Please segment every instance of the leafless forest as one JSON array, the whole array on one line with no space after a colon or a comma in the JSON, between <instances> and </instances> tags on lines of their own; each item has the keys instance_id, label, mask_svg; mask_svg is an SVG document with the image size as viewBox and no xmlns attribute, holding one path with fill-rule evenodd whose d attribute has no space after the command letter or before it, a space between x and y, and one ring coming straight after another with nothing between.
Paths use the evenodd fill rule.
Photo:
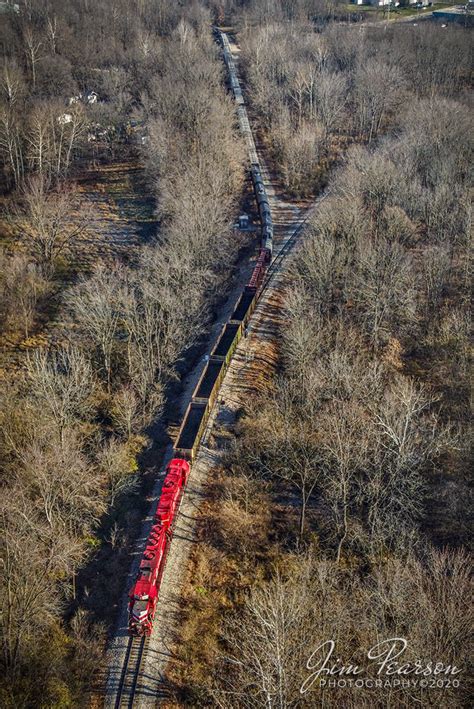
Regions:
<instances>
[{"instance_id":1,"label":"leafless forest","mask_svg":"<svg viewBox=\"0 0 474 709\"><path fill-rule=\"evenodd\" d=\"M104 652L106 625L91 621L88 585L82 589L83 603L77 603L75 578L102 545L111 549L101 569L105 580L93 589L96 604L112 607L122 589L118 575L121 538L135 517L139 485L137 456L147 443L145 428L159 416L179 359L203 334L217 294L225 287L238 246L229 225L239 200L243 175L243 156L223 78L223 70L211 35L209 11L195 3L183 8L173 2L38 2L21 2L21 12L3 15L0 120L0 148L3 167L3 232L0 247L0 324L4 358L1 371L2 587L2 706L76 706L86 701L94 673ZM92 239L90 214L75 183L98 135L105 134L98 156L109 161L111 146L120 151L127 125L147 125L146 138L136 146L146 166L150 195L159 204L160 234L128 262L112 258L98 259L93 268L81 267ZM91 104L78 97L94 90L100 100Z\"/></svg>"},{"instance_id":2,"label":"leafless forest","mask_svg":"<svg viewBox=\"0 0 474 709\"><path fill-rule=\"evenodd\" d=\"M6 707L87 707L124 581L127 535L140 517L140 455L150 444L150 424L159 422L179 366L204 334L216 303L228 287L241 242L232 227L244 190L245 156L211 23L231 24L241 47L241 69L251 117L266 159L293 200L326 195L290 265L277 370L267 391L243 409L223 467L214 471L199 524L199 533L182 614L181 672L175 678L177 705L233 707L358 707L467 706L469 641L469 311L470 165L472 157L471 35L467 29L431 23L364 27L340 21L341 6L328 0L236 0L201 2L165 0L18 0L19 10L1 13L0 122L1 195L0 268L0 410L2 669L0 704ZM459 689L361 692L350 689L301 694L308 657L321 641L334 638L349 661L383 637L407 638L407 659L449 663L464 668ZM156 202L159 232L131 255L88 259L94 214L77 183L90 158L106 162L131 149L145 168L150 199ZM100 567L86 572L100 553Z\"/></svg>"},{"instance_id":3,"label":"leafless forest","mask_svg":"<svg viewBox=\"0 0 474 709\"><path fill-rule=\"evenodd\" d=\"M280 366L269 389L244 410L224 470L217 471L209 487L210 501L202 516L200 545L190 577L196 592L185 604L185 661L182 675L183 701L228 707L291 706L465 706L468 701L469 588L469 289L470 185L471 135L469 69L470 36L461 29L432 25L361 29L334 23L314 25L310 3L294 3L291 24L285 2L280 13L261 1L240 16L238 32L249 99L266 150L289 193L298 198L316 194L326 185L327 196L304 235L304 243L293 260L285 298L286 318L281 334ZM466 678L459 689L361 692L357 689L317 690L301 695L309 655L321 642L333 638L342 656L356 662L378 639L398 636L408 639L407 660L439 658L466 668Z\"/></svg>"}]
</instances>

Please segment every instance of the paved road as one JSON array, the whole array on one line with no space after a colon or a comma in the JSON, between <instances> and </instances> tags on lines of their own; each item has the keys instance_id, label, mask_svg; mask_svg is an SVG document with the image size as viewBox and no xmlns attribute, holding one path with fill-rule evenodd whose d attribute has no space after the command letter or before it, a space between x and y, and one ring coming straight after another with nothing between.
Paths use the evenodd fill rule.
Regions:
<instances>
[{"instance_id":1,"label":"paved road","mask_svg":"<svg viewBox=\"0 0 474 709\"><path fill-rule=\"evenodd\" d=\"M433 11L439 10L448 11L453 11L457 10L459 6L454 6L446 8L437 8L435 5L432 10L428 12L422 11L409 16L405 16L397 17L396 12L392 10L390 14L390 19L382 19L375 21L365 21L358 23L347 23L351 26L360 28L367 27L377 27L384 26L386 27L395 23L400 23L417 24L422 21L433 19Z\"/></svg>"}]
</instances>

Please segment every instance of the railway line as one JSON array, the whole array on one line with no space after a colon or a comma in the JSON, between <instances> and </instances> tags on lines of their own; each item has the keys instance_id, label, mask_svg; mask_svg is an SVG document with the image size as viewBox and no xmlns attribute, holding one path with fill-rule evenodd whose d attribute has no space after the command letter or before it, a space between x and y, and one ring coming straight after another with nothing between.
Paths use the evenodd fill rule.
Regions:
<instances>
[{"instance_id":1,"label":"railway line","mask_svg":"<svg viewBox=\"0 0 474 709\"><path fill-rule=\"evenodd\" d=\"M304 228L308 223L313 213L319 206L326 196L327 195L322 195L317 202L305 215L297 225L294 230L275 255L271 262L261 288L260 297L264 294L285 258L289 255L293 247L299 239Z\"/></svg>"},{"instance_id":2,"label":"railway line","mask_svg":"<svg viewBox=\"0 0 474 709\"><path fill-rule=\"evenodd\" d=\"M115 709L132 709L141 673L149 642L149 637L144 637L140 638L131 636L129 639L120 681L117 690L115 705Z\"/></svg>"},{"instance_id":3,"label":"railway line","mask_svg":"<svg viewBox=\"0 0 474 709\"><path fill-rule=\"evenodd\" d=\"M128 624L132 632L143 634L138 637L129 637L122 613L118 630L110 651L110 669L105 706L109 708L154 706L168 695L164 673L166 665L172 657L173 629L173 613L179 602L168 591L169 587L178 586L184 574L186 554L183 550L183 541L189 546L194 522L188 508L198 504L203 463L203 452L197 453L207 439L215 418L215 404L241 338L258 326L251 314L266 299L272 282L280 271L282 263L296 242L309 217L309 212L304 218L295 220L295 214L300 215L300 209L285 204L285 211L288 224L279 224L279 230L285 232L285 238L277 250L273 251L273 221L270 203L282 205L281 199L266 195L270 182L264 166L260 164L247 115L229 40L225 33L218 32L229 74L229 83L236 103L240 128L247 145L251 173L261 224L260 251L251 277L240 296L220 334L194 390L174 446L167 456L172 459L168 470L174 465L192 465L192 475L188 485L187 474L179 490L179 503L166 529L160 527L164 518L158 514L164 497L162 491L157 510L146 529L145 554L135 564L131 576L135 581L130 595ZM149 560L158 548L160 538L164 541L160 552L162 559L161 565L150 566ZM155 586L156 596L149 596L150 580ZM159 639L152 633L153 621L157 626ZM171 553L165 570L165 562L169 551L174 552L178 546L176 553ZM184 508L178 518L178 510L182 501ZM170 543L174 534L175 544ZM162 531L167 537L160 537ZM161 600L158 604L158 590Z\"/></svg>"}]
</instances>

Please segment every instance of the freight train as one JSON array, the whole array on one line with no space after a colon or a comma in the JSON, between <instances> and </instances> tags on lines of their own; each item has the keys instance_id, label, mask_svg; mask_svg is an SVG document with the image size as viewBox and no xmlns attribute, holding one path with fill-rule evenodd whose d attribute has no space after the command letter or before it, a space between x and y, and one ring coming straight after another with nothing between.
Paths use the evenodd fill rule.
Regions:
<instances>
[{"instance_id":1,"label":"freight train","mask_svg":"<svg viewBox=\"0 0 474 709\"><path fill-rule=\"evenodd\" d=\"M229 74L229 82L237 107L237 112L240 130L245 140L250 164L251 177L257 203L261 227L261 248L265 251L267 262L271 259L273 248L273 226L267 193L265 187L261 168L248 118L247 112L230 47L228 36L224 33L217 30L215 31L223 46L223 55Z\"/></svg>"},{"instance_id":2,"label":"freight train","mask_svg":"<svg viewBox=\"0 0 474 709\"><path fill-rule=\"evenodd\" d=\"M223 55L229 74L229 82L236 103L240 129L246 142L250 166L250 174L257 204L260 222L260 245L258 258L250 280L236 305L230 320L223 328L206 367L196 388L184 418L175 446L176 453L186 459L192 461L196 453L214 401L231 358L254 310L273 252L273 224L268 196L265 186L262 169L257 154L239 81L237 75L228 36L216 29L215 33L223 46Z\"/></svg>"},{"instance_id":3,"label":"freight train","mask_svg":"<svg viewBox=\"0 0 474 709\"><path fill-rule=\"evenodd\" d=\"M134 584L129 594L129 631L132 636L147 636L151 634L162 577L175 522L190 471L190 465L194 459L209 418L211 410L234 352L256 305L273 252L273 226L269 202L250 126L227 35L216 29L216 34L222 43L224 60L228 69L230 86L236 103L240 129L246 141L250 165L250 173L258 209L260 224L260 245L256 264L249 281L238 301L230 320L224 327L193 393L191 402L186 412L174 446L174 456L168 465L152 527Z\"/></svg>"},{"instance_id":4,"label":"freight train","mask_svg":"<svg viewBox=\"0 0 474 709\"><path fill-rule=\"evenodd\" d=\"M151 634L161 580L174 524L190 470L190 465L186 460L173 458L168 465L153 523L141 561L135 582L129 594L129 628L130 634L140 636L147 636Z\"/></svg>"}]
</instances>

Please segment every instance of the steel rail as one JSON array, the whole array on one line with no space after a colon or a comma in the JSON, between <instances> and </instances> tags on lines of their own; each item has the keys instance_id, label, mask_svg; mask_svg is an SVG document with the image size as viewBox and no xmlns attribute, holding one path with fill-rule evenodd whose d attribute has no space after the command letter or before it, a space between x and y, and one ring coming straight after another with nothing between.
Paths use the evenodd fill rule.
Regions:
<instances>
[{"instance_id":1,"label":"steel rail","mask_svg":"<svg viewBox=\"0 0 474 709\"><path fill-rule=\"evenodd\" d=\"M135 697L142 668L149 642L149 636L140 637L130 636L126 652L119 683L116 693L115 709L133 709ZM311 207L276 254L269 267L262 288L258 291L257 302L266 290L275 274L278 266L289 252L312 214L326 195L323 195L316 204ZM212 427L213 417L210 415L203 432L200 445L206 442ZM247 115L246 117L255 155L258 155ZM228 67L229 73L237 78L236 66ZM184 495L183 490L176 515L178 516ZM171 543L170 539L165 553L167 557ZM226 33L221 33L223 37L227 38ZM243 105L246 115L245 102L244 102Z\"/></svg>"},{"instance_id":2,"label":"steel rail","mask_svg":"<svg viewBox=\"0 0 474 709\"><path fill-rule=\"evenodd\" d=\"M146 651L149 640L147 636L140 638L131 636L129 639L124 663L116 696L115 709L132 709L143 662L146 655Z\"/></svg>"},{"instance_id":3,"label":"steel rail","mask_svg":"<svg viewBox=\"0 0 474 709\"><path fill-rule=\"evenodd\" d=\"M310 207L305 215L295 228L291 234L281 247L272 260L267 270L267 274L260 291L258 297L259 300L270 284L277 271L277 267L280 265L295 243L306 225L307 225L312 215L327 196L327 194L323 194L317 201L317 202Z\"/></svg>"}]
</instances>

